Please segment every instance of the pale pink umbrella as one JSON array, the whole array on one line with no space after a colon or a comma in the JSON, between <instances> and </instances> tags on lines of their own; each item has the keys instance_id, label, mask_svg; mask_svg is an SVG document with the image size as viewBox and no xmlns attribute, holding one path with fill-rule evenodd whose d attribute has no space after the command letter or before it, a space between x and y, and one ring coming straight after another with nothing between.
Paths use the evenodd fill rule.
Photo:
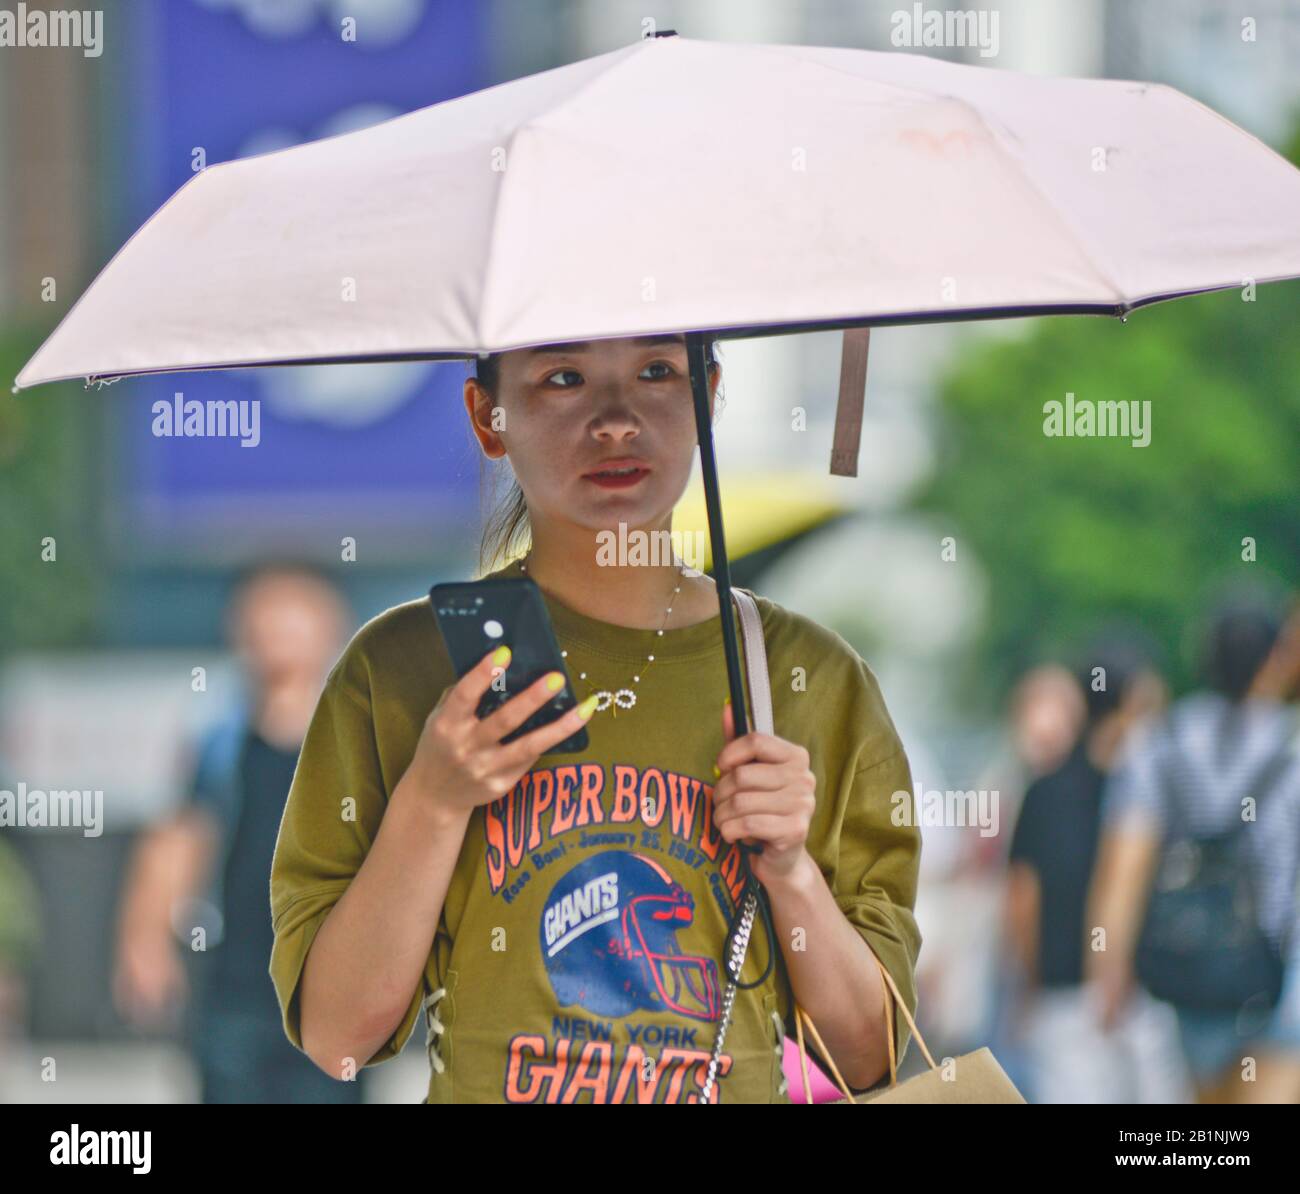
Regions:
<instances>
[{"instance_id":1,"label":"pale pink umbrella","mask_svg":"<svg viewBox=\"0 0 1300 1194\"><path fill-rule=\"evenodd\" d=\"M665 32L608 53L431 106L358 131L206 168L184 184L120 249L17 376L16 384L280 364L459 358L537 344L671 332L688 333L715 578L724 610L731 596L706 400L702 332L729 338L834 328L859 329L846 335L831 472L855 475L869 326L1062 313L1119 314L1171 297L1300 276L1300 171L1234 124L1164 84L1037 77L906 54L838 48L697 41ZM747 730L734 629L722 618L737 734Z\"/></svg>"}]
</instances>

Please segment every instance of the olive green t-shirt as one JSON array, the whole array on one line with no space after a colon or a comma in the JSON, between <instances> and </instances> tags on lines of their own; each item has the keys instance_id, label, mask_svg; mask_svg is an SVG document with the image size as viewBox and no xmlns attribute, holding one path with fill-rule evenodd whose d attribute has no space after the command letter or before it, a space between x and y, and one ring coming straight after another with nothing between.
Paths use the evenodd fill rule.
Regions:
<instances>
[{"instance_id":1,"label":"olive green t-shirt","mask_svg":"<svg viewBox=\"0 0 1300 1194\"><path fill-rule=\"evenodd\" d=\"M472 813L419 987L393 1035L366 1064L382 1062L399 1053L423 1013L431 1072L426 1102L696 1102L700 1098L726 987L722 948L743 880L738 847L726 843L710 821L713 767L723 743L722 706L728 693L719 619L663 631L625 628L591 618L545 597L578 699L597 689L635 688L635 706L597 712L588 724L589 746L584 752L544 754L506 796ZM319 927L365 860L391 794L410 763L425 719L455 675L426 596L389 609L360 628L330 673L301 751L279 833L270 880L274 943L269 967L290 1041L301 1049L297 992L305 960ZM816 808L806 845L843 913L891 973L912 1013L916 1005L914 974L921 938L913 915L921 838L912 818L893 816L895 792L912 793L909 766L872 671L841 636L758 595L769 662L776 735L807 747L816 779ZM780 953L762 986L738 992L713 1098L722 1102L786 1102L781 1064L781 1036L791 1023L791 991ZM755 926L742 979L755 981L771 948L759 920ZM899 1060L910 1038L906 1020L896 1015ZM516 562L490 576L520 576Z\"/></svg>"}]
</instances>

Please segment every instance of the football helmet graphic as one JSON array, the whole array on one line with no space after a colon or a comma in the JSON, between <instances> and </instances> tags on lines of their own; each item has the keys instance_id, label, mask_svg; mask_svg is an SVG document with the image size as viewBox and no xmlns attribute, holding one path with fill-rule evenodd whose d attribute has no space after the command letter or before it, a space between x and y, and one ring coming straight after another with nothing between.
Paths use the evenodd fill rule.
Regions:
<instances>
[{"instance_id":1,"label":"football helmet graphic","mask_svg":"<svg viewBox=\"0 0 1300 1194\"><path fill-rule=\"evenodd\" d=\"M658 861L625 851L611 850L590 857L574 866L554 886L543 908L540 936L542 956L560 1006L577 1005L597 1015L617 1017L641 1010L668 1011L705 1021L717 1020L721 1008L716 963L709 957L683 954L677 940L678 931L694 922L694 898Z\"/></svg>"}]
</instances>

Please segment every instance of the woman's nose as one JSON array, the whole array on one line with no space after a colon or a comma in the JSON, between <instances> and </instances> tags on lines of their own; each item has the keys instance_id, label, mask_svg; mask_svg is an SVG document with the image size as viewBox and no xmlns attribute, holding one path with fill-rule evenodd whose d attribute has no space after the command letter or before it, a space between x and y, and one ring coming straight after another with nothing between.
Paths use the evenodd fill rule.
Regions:
<instances>
[{"instance_id":1,"label":"woman's nose","mask_svg":"<svg viewBox=\"0 0 1300 1194\"><path fill-rule=\"evenodd\" d=\"M639 420L629 402L618 392L600 394L596 399L596 410L592 422L593 431L611 435L623 435L630 431L639 431Z\"/></svg>"}]
</instances>

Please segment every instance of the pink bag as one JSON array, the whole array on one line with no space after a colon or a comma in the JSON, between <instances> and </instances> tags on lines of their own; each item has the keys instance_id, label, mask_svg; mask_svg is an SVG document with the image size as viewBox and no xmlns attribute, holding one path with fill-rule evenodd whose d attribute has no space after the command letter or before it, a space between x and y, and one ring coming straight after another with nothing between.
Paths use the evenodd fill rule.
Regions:
<instances>
[{"instance_id":1,"label":"pink bag","mask_svg":"<svg viewBox=\"0 0 1300 1194\"><path fill-rule=\"evenodd\" d=\"M782 1067L788 1086L789 1097L793 1103L829 1103L842 1099L843 1094L813 1059L808 1058L812 1099L808 1100L803 1083L798 1046L788 1035L784 1041Z\"/></svg>"}]
</instances>

